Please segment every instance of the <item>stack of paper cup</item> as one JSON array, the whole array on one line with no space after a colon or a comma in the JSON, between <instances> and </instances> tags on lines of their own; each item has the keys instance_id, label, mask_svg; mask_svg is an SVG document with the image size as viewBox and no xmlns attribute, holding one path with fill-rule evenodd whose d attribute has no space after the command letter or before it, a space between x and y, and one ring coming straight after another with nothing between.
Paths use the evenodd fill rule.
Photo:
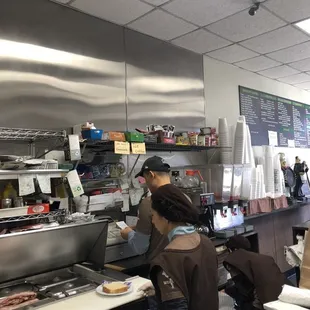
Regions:
<instances>
[{"instance_id":1,"label":"stack of paper cup","mask_svg":"<svg viewBox=\"0 0 310 310\"><path fill-rule=\"evenodd\" d=\"M262 187L261 180L261 172L259 167L256 167L257 180L256 195L256 199L261 198L261 185Z\"/></svg>"},{"instance_id":2,"label":"stack of paper cup","mask_svg":"<svg viewBox=\"0 0 310 310\"><path fill-rule=\"evenodd\" d=\"M280 175L281 179L282 193L284 196L286 192L285 182L284 177L284 175L281 168L281 174Z\"/></svg>"},{"instance_id":3,"label":"stack of paper cup","mask_svg":"<svg viewBox=\"0 0 310 310\"><path fill-rule=\"evenodd\" d=\"M243 167L242 180L241 197L241 199L247 200L250 199L251 187L250 189L251 182L252 168L247 165Z\"/></svg>"},{"instance_id":4,"label":"stack of paper cup","mask_svg":"<svg viewBox=\"0 0 310 310\"><path fill-rule=\"evenodd\" d=\"M257 194L257 198L265 198L265 190L264 175L263 166L261 165L257 165L257 169L256 167L257 173L257 179L258 185Z\"/></svg>"},{"instance_id":5,"label":"stack of paper cup","mask_svg":"<svg viewBox=\"0 0 310 310\"><path fill-rule=\"evenodd\" d=\"M229 131L228 127L227 120L226 118L219 118L219 138L220 146L222 147L221 152L221 163L224 164L231 164L231 153L229 135Z\"/></svg>"},{"instance_id":6,"label":"stack of paper cup","mask_svg":"<svg viewBox=\"0 0 310 310\"><path fill-rule=\"evenodd\" d=\"M244 115L240 115L238 118L238 121L240 121L244 123L246 123L246 119Z\"/></svg>"},{"instance_id":7,"label":"stack of paper cup","mask_svg":"<svg viewBox=\"0 0 310 310\"><path fill-rule=\"evenodd\" d=\"M258 187L257 180L257 172L256 168L252 168L251 182L250 187L250 200L257 199L257 185Z\"/></svg>"},{"instance_id":8,"label":"stack of paper cup","mask_svg":"<svg viewBox=\"0 0 310 310\"><path fill-rule=\"evenodd\" d=\"M257 163L258 165L262 165L264 169L265 161L264 156L258 156L257 159Z\"/></svg>"},{"instance_id":9,"label":"stack of paper cup","mask_svg":"<svg viewBox=\"0 0 310 310\"><path fill-rule=\"evenodd\" d=\"M279 154L278 154L274 156L274 193L276 197L283 195L282 181L281 176L283 174L281 168Z\"/></svg>"},{"instance_id":10,"label":"stack of paper cup","mask_svg":"<svg viewBox=\"0 0 310 310\"><path fill-rule=\"evenodd\" d=\"M234 163L234 143L235 135L236 125L232 125L230 126L229 127L229 135L231 151L231 163Z\"/></svg>"},{"instance_id":11,"label":"stack of paper cup","mask_svg":"<svg viewBox=\"0 0 310 310\"><path fill-rule=\"evenodd\" d=\"M243 164L249 164L250 160L249 153L249 147L248 143L249 145L247 130L245 130L245 138L244 149L243 160Z\"/></svg>"},{"instance_id":12,"label":"stack of paper cup","mask_svg":"<svg viewBox=\"0 0 310 310\"><path fill-rule=\"evenodd\" d=\"M266 196L265 184L264 171L264 166L262 165L258 165L258 166L260 170L261 178L261 187L260 198L265 198Z\"/></svg>"},{"instance_id":13,"label":"stack of paper cup","mask_svg":"<svg viewBox=\"0 0 310 310\"><path fill-rule=\"evenodd\" d=\"M255 161L254 154L252 146L250 130L249 131L249 127L250 126L246 125L247 135L247 148L249 160L249 165L250 163L251 167L255 167Z\"/></svg>"},{"instance_id":14,"label":"stack of paper cup","mask_svg":"<svg viewBox=\"0 0 310 310\"><path fill-rule=\"evenodd\" d=\"M236 127L234 143L234 164L244 164L244 153L245 149L246 133L246 126L244 122L238 120Z\"/></svg>"},{"instance_id":15,"label":"stack of paper cup","mask_svg":"<svg viewBox=\"0 0 310 310\"><path fill-rule=\"evenodd\" d=\"M264 168L265 180L266 192L267 196L269 196L273 197L274 193L275 186L274 185L274 148L271 146L264 146L264 151L265 163Z\"/></svg>"}]
</instances>

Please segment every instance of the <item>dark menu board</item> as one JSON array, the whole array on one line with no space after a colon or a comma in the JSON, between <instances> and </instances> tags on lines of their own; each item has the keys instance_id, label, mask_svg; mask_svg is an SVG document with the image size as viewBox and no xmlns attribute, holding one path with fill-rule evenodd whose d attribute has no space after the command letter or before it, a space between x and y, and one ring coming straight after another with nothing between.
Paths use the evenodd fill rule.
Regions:
<instances>
[{"instance_id":1,"label":"dark menu board","mask_svg":"<svg viewBox=\"0 0 310 310\"><path fill-rule=\"evenodd\" d=\"M305 104L244 87L239 86L240 114L245 116L248 125L251 133L252 145L267 145L271 144L276 145L283 147L293 146L301 148L305 148L310 147L310 105ZM277 138L277 143L273 140ZM273 142L271 143L271 138L272 136Z\"/></svg>"}]
</instances>

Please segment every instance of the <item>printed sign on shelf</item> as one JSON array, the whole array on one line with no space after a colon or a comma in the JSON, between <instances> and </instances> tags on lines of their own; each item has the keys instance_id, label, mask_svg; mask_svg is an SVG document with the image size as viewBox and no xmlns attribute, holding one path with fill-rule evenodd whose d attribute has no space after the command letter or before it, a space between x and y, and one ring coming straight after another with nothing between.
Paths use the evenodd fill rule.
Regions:
<instances>
[{"instance_id":1,"label":"printed sign on shelf","mask_svg":"<svg viewBox=\"0 0 310 310\"><path fill-rule=\"evenodd\" d=\"M114 150L115 154L129 155L130 153L130 146L129 142L125 142L115 141L114 144Z\"/></svg>"},{"instance_id":2,"label":"printed sign on shelf","mask_svg":"<svg viewBox=\"0 0 310 310\"><path fill-rule=\"evenodd\" d=\"M146 154L146 148L145 143L131 143L131 147L133 155L134 154Z\"/></svg>"}]
</instances>

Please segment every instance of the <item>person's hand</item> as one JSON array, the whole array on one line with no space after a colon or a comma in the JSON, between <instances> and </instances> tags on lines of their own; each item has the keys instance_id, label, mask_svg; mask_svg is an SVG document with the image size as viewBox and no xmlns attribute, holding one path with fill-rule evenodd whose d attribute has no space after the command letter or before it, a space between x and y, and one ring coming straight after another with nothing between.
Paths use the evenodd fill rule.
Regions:
<instances>
[{"instance_id":1,"label":"person's hand","mask_svg":"<svg viewBox=\"0 0 310 310\"><path fill-rule=\"evenodd\" d=\"M128 240L128 236L131 231L133 231L130 227L126 227L126 228L120 231L121 237L126 240Z\"/></svg>"},{"instance_id":2,"label":"person's hand","mask_svg":"<svg viewBox=\"0 0 310 310\"><path fill-rule=\"evenodd\" d=\"M156 295L155 294L155 289L151 281L149 281L138 289L138 292L148 297Z\"/></svg>"}]
</instances>

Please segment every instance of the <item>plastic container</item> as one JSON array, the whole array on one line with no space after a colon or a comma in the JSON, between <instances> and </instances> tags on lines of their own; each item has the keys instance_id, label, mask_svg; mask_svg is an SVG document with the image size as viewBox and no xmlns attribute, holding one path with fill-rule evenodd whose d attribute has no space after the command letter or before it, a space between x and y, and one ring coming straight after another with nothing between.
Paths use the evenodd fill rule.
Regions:
<instances>
[{"instance_id":1,"label":"plastic container","mask_svg":"<svg viewBox=\"0 0 310 310\"><path fill-rule=\"evenodd\" d=\"M206 180L208 188L208 193L214 193L215 201L219 203L228 202L231 196L231 188L233 177L233 165L211 164L206 166Z\"/></svg>"},{"instance_id":2,"label":"plastic container","mask_svg":"<svg viewBox=\"0 0 310 310\"><path fill-rule=\"evenodd\" d=\"M125 133L126 139L127 141L132 142L144 142L144 134L137 132L127 132Z\"/></svg>"},{"instance_id":3,"label":"plastic container","mask_svg":"<svg viewBox=\"0 0 310 310\"><path fill-rule=\"evenodd\" d=\"M195 188L200 186L200 180L203 181L203 179L201 175L199 170L186 170L186 174L184 178L182 180L182 187L185 188ZM195 176L198 175L199 177Z\"/></svg>"},{"instance_id":4,"label":"plastic container","mask_svg":"<svg viewBox=\"0 0 310 310\"><path fill-rule=\"evenodd\" d=\"M146 134L144 137L144 141L147 143L158 143L158 134Z\"/></svg>"},{"instance_id":5,"label":"plastic container","mask_svg":"<svg viewBox=\"0 0 310 310\"><path fill-rule=\"evenodd\" d=\"M180 176L179 171L172 171L171 183L176 186L179 187L183 187L182 184L182 178Z\"/></svg>"},{"instance_id":6,"label":"plastic container","mask_svg":"<svg viewBox=\"0 0 310 310\"><path fill-rule=\"evenodd\" d=\"M87 130L82 130L82 135L83 139L98 140L102 140L103 130L99 129L91 129Z\"/></svg>"}]
</instances>

